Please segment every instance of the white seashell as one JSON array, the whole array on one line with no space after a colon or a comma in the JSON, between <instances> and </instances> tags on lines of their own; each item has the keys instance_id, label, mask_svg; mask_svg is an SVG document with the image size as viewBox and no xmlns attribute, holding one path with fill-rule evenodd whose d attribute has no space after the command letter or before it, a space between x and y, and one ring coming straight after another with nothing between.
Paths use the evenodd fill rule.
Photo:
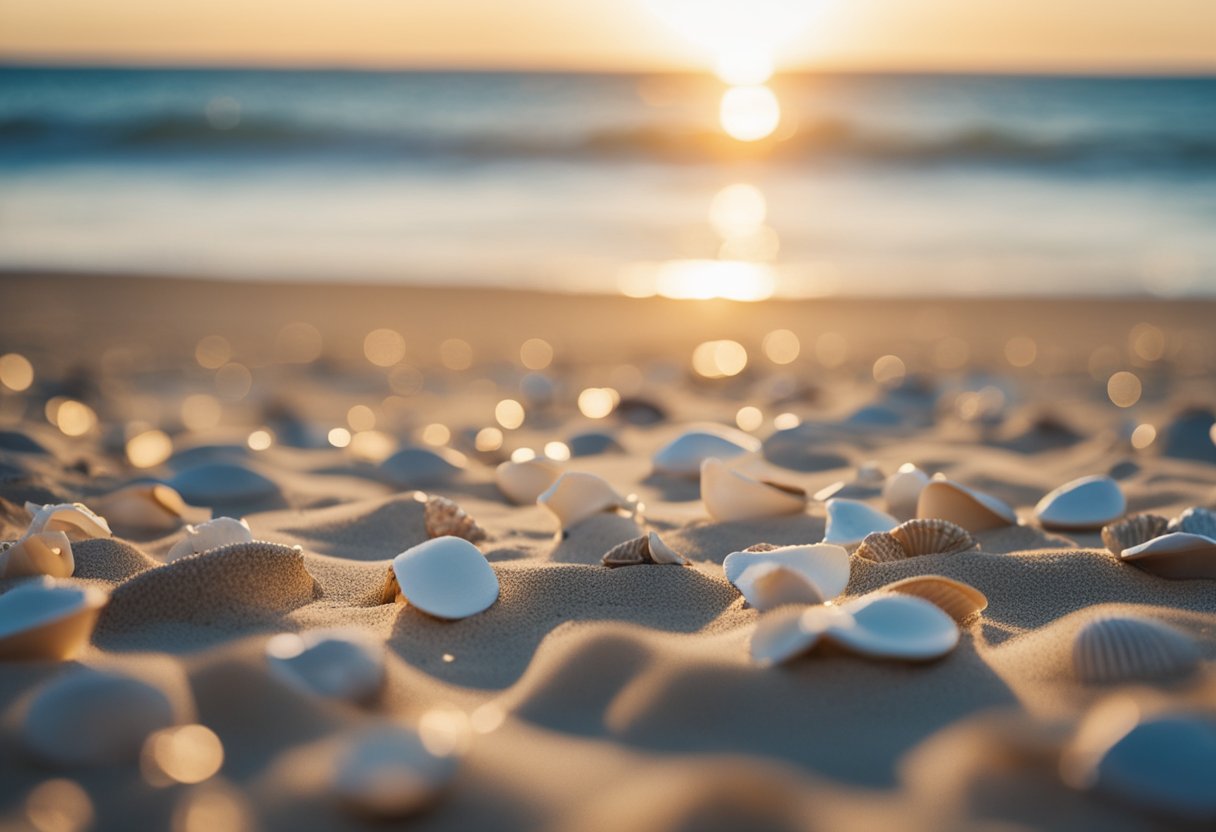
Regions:
<instances>
[{"instance_id":1,"label":"white seashell","mask_svg":"<svg viewBox=\"0 0 1216 832\"><path fill-rule=\"evenodd\" d=\"M848 553L844 548L831 544L820 543L808 545L779 547L757 551L733 552L725 558L723 564L724 573L728 580L742 590L740 583L745 572L756 565L771 564L800 573L808 583L814 587L819 600L810 603L817 603L834 598L844 591L848 583L850 570Z\"/></svg>"},{"instance_id":2,"label":"white seashell","mask_svg":"<svg viewBox=\"0 0 1216 832\"><path fill-rule=\"evenodd\" d=\"M603 556L602 561L605 566L614 567L649 564L662 565L686 565L690 562L682 555L676 552L661 539L658 534L652 531L646 535L619 544L611 549Z\"/></svg>"},{"instance_id":3,"label":"white seashell","mask_svg":"<svg viewBox=\"0 0 1216 832\"><path fill-rule=\"evenodd\" d=\"M983 612L988 607L988 600L983 593L968 584L938 575L921 575L903 579L882 587L882 592L895 592L915 596L933 603L953 618L958 624L966 622Z\"/></svg>"},{"instance_id":4,"label":"white seashell","mask_svg":"<svg viewBox=\"0 0 1216 832\"><path fill-rule=\"evenodd\" d=\"M937 518L951 521L972 533L1017 524L1017 516L1011 507L994 497L968 488L937 474L924 486L918 499L916 515L920 518Z\"/></svg>"},{"instance_id":5,"label":"white seashell","mask_svg":"<svg viewBox=\"0 0 1216 832\"><path fill-rule=\"evenodd\" d=\"M105 537L112 537L112 532L105 518L97 515L84 505L79 503L70 503L39 505L28 501L24 507L32 514L32 519L26 532L26 536L49 531L60 531L78 539Z\"/></svg>"},{"instance_id":6,"label":"white seashell","mask_svg":"<svg viewBox=\"0 0 1216 832\"><path fill-rule=\"evenodd\" d=\"M562 470L560 465L553 461L545 458L535 458L524 462L506 461L497 467L495 473L496 482L499 489L507 499L518 505L527 505L534 504L539 496L543 493L561 476Z\"/></svg>"},{"instance_id":7,"label":"white seashell","mask_svg":"<svg viewBox=\"0 0 1216 832\"><path fill-rule=\"evenodd\" d=\"M116 526L130 528L167 531L176 529L184 523L203 522L210 517L210 509L189 507L177 492L167 485L159 483L136 483L90 500L93 508Z\"/></svg>"},{"instance_id":8,"label":"white seashell","mask_svg":"<svg viewBox=\"0 0 1216 832\"><path fill-rule=\"evenodd\" d=\"M1078 632L1073 644L1072 657L1074 671L1081 682L1092 684L1115 683L1176 677L1191 673L1198 667L1199 651L1193 639L1187 634L1154 619L1121 615L1102 615L1087 622Z\"/></svg>"},{"instance_id":9,"label":"white seashell","mask_svg":"<svg viewBox=\"0 0 1216 832\"><path fill-rule=\"evenodd\" d=\"M62 578L71 576L74 571L74 558L70 540L64 532L54 531L27 535L0 551L0 578L10 578L39 575Z\"/></svg>"},{"instance_id":10,"label":"white seashell","mask_svg":"<svg viewBox=\"0 0 1216 832\"><path fill-rule=\"evenodd\" d=\"M702 465L700 487L702 500L709 515L719 522L744 521L804 512L806 504L806 492L799 488L755 479L747 475L729 468L717 458L705 459Z\"/></svg>"},{"instance_id":11,"label":"white seashell","mask_svg":"<svg viewBox=\"0 0 1216 832\"><path fill-rule=\"evenodd\" d=\"M284 633L273 637L267 642L265 650L269 667L276 676L296 689L331 699L356 703L367 702L381 690L385 677L385 645L367 632L353 628L310 630L302 634Z\"/></svg>"},{"instance_id":12,"label":"white seashell","mask_svg":"<svg viewBox=\"0 0 1216 832\"><path fill-rule=\"evenodd\" d=\"M413 547L400 554L392 561L389 582L384 595L391 597L399 594L412 606L434 617L451 620L462 619L482 612L494 604L499 594L499 582L494 570L474 544L460 538L447 536L435 538Z\"/></svg>"},{"instance_id":13,"label":"white seashell","mask_svg":"<svg viewBox=\"0 0 1216 832\"><path fill-rule=\"evenodd\" d=\"M188 556L235 544L253 542L253 536L246 520L227 517L218 517L195 526L187 526L184 531L184 537L172 546L165 557L166 561L173 561Z\"/></svg>"},{"instance_id":14,"label":"white seashell","mask_svg":"<svg viewBox=\"0 0 1216 832\"><path fill-rule=\"evenodd\" d=\"M1167 533L1169 522L1165 517L1148 513L1140 513L1103 527L1101 532L1103 541L1109 551L1118 556L1126 549L1134 547Z\"/></svg>"},{"instance_id":15,"label":"white seashell","mask_svg":"<svg viewBox=\"0 0 1216 832\"><path fill-rule=\"evenodd\" d=\"M1046 529L1073 530L1096 529L1121 517L1126 511L1126 500L1119 486L1112 478L1105 476L1089 476L1074 480L1055 489L1043 497L1034 510L1039 523Z\"/></svg>"},{"instance_id":16,"label":"white seashell","mask_svg":"<svg viewBox=\"0 0 1216 832\"><path fill-rule=\"evenodd\" d=\"M1144 570L1164 578L1179 579L1216 579L1216 540L1199 535L1176 532L1163 535L1136 546L1122 550L1120 557L1122 561L1133 564Z\"/></svg>"},{"instance_id":17,"label":"white seashell","mask_svg":"<svg viewBox=\"0 0 1216 832\"><path fill-rule=\"evenodd\" d=\"M862 502L854 500L836 498L828 500L826 504L827 523L823 542L849 546L860 543L869 533L889 531L900 524L897 519Z\"/></svg>"},{"instance_id":18,"label":"white seashell","mask_svg":"<svg viewBox=\"0 0 1216 832\"><path fill-rule=\"evenodd\" d=\"M21 724L21 737L27 749L45 762L62 766L92 766L122 764L136 760L148 735L177 723L174 705L162 690L132 677L84 668L54 678L41 687L32 700Z\"/></svg>"},{"instance_id":19,"label":"white seashell","mask_svg":"<svg viewBox=\"0 0 1216 832\"><path fill-rule=\"evenodd\" d=\"M902 517L915 516L920 493L929 481L929 475L912 463L905 463L894 473L887 477L883 487L883 497L890 513Z\"/></svg>"},{"instance_id":20,"label":"white seashell","mask_svg":"<svg viewBox=\"0 0 1216 832\"><path fill-rule=\"evenodd\" d=\"M456 536L475 544L487 539L487 534L466 511L451 499L440 496L429 496L425 502L424 515L424 524L429 537Z\"/></svg>"},{"instance_id":21,"label":"white seashell","mask_svg":"<svg viewBox=\"0 0 1216 832\"><path fill-rule=\"evenodd\" d=\"M769 561L757 563L747 567L736 579L735 584L744 598L751 607L763 611L790 604L806 605L823 603L827 600L818 587L807 575L798 569L777 562Z\"/></svg>"},{"instance_id":22,"label":"white seashell","mask_svg":"<svg viewBox=\"0 0 1216 832\"><path fill-rule=\"evenodd\" d=\"M1181 532L1200 535L1209 538L1216 539L1216 513L1209 509L1201 507L1192 507L1181 513L1179 517L1170 522L1168 530L1172 532Z\"/></svg>"},{"instance_id":23,"label":"white seashell","mask_svg":"<svg viewBox=\"0 0 1216 832\"><path fill-rule=\"evenodd\" d=\"M715 425L705 425L697 429L687 431L656 452L652 461L655 472L676 476L695 477L700 476L703 461L710 458L727 459L747 453L754 453L760 449L761 443L757 438L737 430Z\"/></svg>"},{"instance_id":24,"label":"white seashell","mask_svg":"<svg viewBox=\"0 0 1216 832\"><path fill-rule=\"evenodd\" d=\"M0 596L0 660L67 659L76 655L89 641L100 610L108 600L107 593L97 588L57 582L48 577L22 583Z\"/></svg>"},{"instance_id":25,"label":"white seashell","mask_svg":"<svg viewBox=\"0 0 1216 832\"><path fill-rule=\"evenodd\" d=\"M439 755L431 752L416 733L400 725L390 725L362 732L349 740L338 756L331 784L332 794L350 811L378 818L398 818L413 814L433 804L442 793L456 772L457 761L455 757Z\"/></svg>"},{"instance_id":26,"label":"white seashell","mask_svg":"<svg viewBox=\"0 0 1216 832\"><path fill-rule=\"evenodd\" d=\"M819 629L808 629L803 627L804 608L785 606L760 615L750 639L749 650L753 661L764 666L783 663L810 650L817 644L825 630L830 628L830 618L839 618L846 627L852 621L851 616L834 606L825 606L818 608L826 611L816 619Z\"/></svg>"},{"instance_id":27,"label":"white seashell","mask_svg":"<svg viewBox=\"0 0 1216 832\"><path fill-rule=\"evenodd\" d=\"M561 476L537 498L537 503L545 507L557 518L563 529L569 529L597 514L622 509L633 510L633 504L614 490L606 481L595 475L582 472L567 472Z\"/></svg>"}]
</instances>

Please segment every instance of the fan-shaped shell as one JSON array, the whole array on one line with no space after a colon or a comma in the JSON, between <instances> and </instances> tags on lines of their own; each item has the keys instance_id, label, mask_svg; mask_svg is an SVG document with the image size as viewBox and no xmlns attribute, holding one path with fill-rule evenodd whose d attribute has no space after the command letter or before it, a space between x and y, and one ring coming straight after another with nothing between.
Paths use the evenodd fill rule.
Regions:
<instances>
[{"instance_id":1,"label":"fan-shaped shell","mask_svg":"<svg viewBox=\"0 0 1216 832\"><path fill-rule=\"evenodd\" d=\"M1176 519L1169 524L1168 530L1172 532L1180 532L1204 536L1209 538L1216 539L1216 513L1209 509L1201 507L1193 507L1186 510Z\"/></svg>"},{"instance_id":2,"label":"fan-shaped shell","mask_svg":"<svg viewBox=\"0 0 1216 832\"><path fill-rule=\"evenodd\" d=\"M487 537L486 533L467 512L451 499L440 496L430 496L425 503L424 520L428 536L432 538L447 536L459 537L472 543L484 541Z\"/></svg>"},{"instance_id":3,"label":"fan-shaped shell","mask_svg":"<svg viewBox=\"0 0 1216 832\"><path fill-rule=\"evenodd\" d=\"M727 467L720 459L712 458L704 460L701 469L701 497L707 511L712 518L721 522L744 521L804 512L806 504L806 491L796 487L757 479Z\"/></svg>"},{"instance_id":4,"label":"fan-shaped shell","mask_svg":"<svg viewBox=\"0 0 1216 832\"><path fill-rule=\"evenodd\" d=\"M66 534L58 531L28 535L12 544L4 544L4 549L0 553L0 578L10 578L37 575L46 575L60 578L72 576L74 569L74 558L71 543Z\"/></svg>"},{"instance_id":5,"label":"fan-shaped shell","mask_svg":"<svg viewBox=\"0 0 1216 832\"><path fill-rule=\"evenodd\" d=\"M670 565L684 565L688 563L687 559L672 549L653 531L645 535L619 544L608 551L602 558L602 562L605 566L614 567L647 564Z\"/></svg>"},{"instance_id":6,"label":"fan-shaped shell","mask_svg":"<svg viewBox=\"0 0 1216 832\"><path fill-rule=\"evenodd\" d=\"M1139 545L1166 533L1169 522L1166 518L1155 514L1143 513L1130 516L1122 520L1105 526L1101 533L1103 541L1109 551L1118 556L1125 550Z\"/></svg>"},{"instance_id":7,"label":"fan-shaped shell","mask_svg":"<svg viewBox=\"0 0 1216 832\"><path fill-rule=\"evenodd\" d=\"M932 518L919 518L905 522L891 531L892 536L899 540L909 557L933 554L951 554L975 548L977 544L971 534L964 528L947 520Z\"/></svg>"},{"instance_id":8,"label":"fan-shaped shell","mask_svg":"<svg viewBox=\"0 0 1216 832\"><path fill-rule=\"evenodd\" d=\"M909 556L901 541L889 532L876 532L866 536L856 551L858 557L867 560L878 562L892 562L905 559Z\"/></svg>"},{"instance_id":9,"label":"fan-shaped shell","mask_svg":"<svg viewBox=\"0 0 1216 832\"><path fill-rule=\"evenodd\" d=\"M897 519L862 502L848 499L835 498L827 500L826 507L827 521L825 531L824 542L847 546L858 544L868 535L875 532L889 531L898 525Z\"/></svg>"},{"instance_id":10,"label":"fan-shaped shell","mask_svg":"<svg viewBox=\"0 0 1216 832\"><path fill-rule=\"evenodd\" d=\"M993 496L965 487L938 474L923 488L918 499L917 514L918 518L937 518L951 521L971 532L977 532L1017 524L1017 517L1012 508Z\"/></svg>"},{"instance_id":11,"label":"fan-shaped shell","mask_svg":"<svg viewBox=\"0 0 1216 832\"><path fill-rule=\"evenodd\" d=\"M1073 666L1077 677L1084 683L1118 683L1139 680L1149 681L1185 675L1194 671L1198 666L1199 652L1193 639L1185 633L1156 620L1134 616L1105 615L1090 620L1077 632L1072 651Z\"/></svg>"},{"instance_id":12,"label":"fan-shaped shell","mask_svg":"<svg viewBox=\"0 0 1216 832\"><path fill-rule=\"evenodd\" d=\"M925 575L911 577L886 585L882 590L915 596L933 603L953 618L956 622L963 623L980 614L988 606L988 600L982 592L968 584L941 575Z\"/></svg>"}]
</instances>

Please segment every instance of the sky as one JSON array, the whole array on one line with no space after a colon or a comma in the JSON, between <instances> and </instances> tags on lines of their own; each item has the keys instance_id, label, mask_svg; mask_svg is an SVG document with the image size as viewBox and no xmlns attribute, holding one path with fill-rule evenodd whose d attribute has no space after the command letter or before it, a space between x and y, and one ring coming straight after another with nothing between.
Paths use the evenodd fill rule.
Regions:
<instances>
[{"instance_id":1,"label":"sky","mask_svg":"<svg viewBox=\"0 0 1216 832\"><path fill-rule=\"evenodd\" d=\"M720 38L705 38L703 10L713 7L727 16L720 37L748 28L757 8L772 10L781 42L766 44L780 69L1007 71L1216 71L1216 0L506 0L0 0L0 60L66 62L504 68L614 70L709 69L724 46ZM797 26L779 18L796 10Z\"/></svg>"}]
</instances>

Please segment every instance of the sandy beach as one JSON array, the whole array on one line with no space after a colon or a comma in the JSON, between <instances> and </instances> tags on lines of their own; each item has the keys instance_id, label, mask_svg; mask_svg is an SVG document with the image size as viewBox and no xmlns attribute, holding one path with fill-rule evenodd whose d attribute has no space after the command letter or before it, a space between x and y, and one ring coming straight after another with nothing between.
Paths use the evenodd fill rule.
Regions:
<instances>
[{"instance_id":1,"label":"sandy beach","mask_svg":"<svg viewBox=\"0 0 1216 832\"><path fill-rule=\"evenodd\" d=\"M27 358L34 377L0 373L0 539L18 540L32 521L23 504L83 503L93 509L129 483L167 483L193 508L158 529L110 520L113 536L74 537L72 574L56 581L103 590L109 597L80 653L67 660L3 661L0 676L0 826L5 829L335 830L383 827L343 791L337 773L357 738L407 728L448 768L406 822L416 829L662 830L823 828L1133 830L1204 828L1214 817L1176 795L1163 801L1133 765L1129 787L1106 768L1075 776L1094 729L1118 723L1117 713L1193 715L1197 747L1175 746L1185 760L1202 761L1216 703L1216 586L1211 577L1164 578L1109 551L1096 527L1046 530L1034 508L1047 493L1082 476L1108 476L1126 501L1115 518L1147 512L1169 518L1216 501L1213 301L1151 298L684 301L490 290L11 274L0 278L5 317L0 352ZM882 480L908 462L1012 506L1018 522L973 532L978 548L874 562L849 545L848 579L837 609L906 577L941 575L980 590L988 607L961 623L955 647L931 661L886 660L823 644L774 667L754 662L748 645L762 615L724 575L723 559L756 544L807 545L825 539L825 498L846 497L887 512ZM177 774L138 737L82 764L36 748L38 701L56 682L89 671L113 672L164 695L174 725L204 725L222 748L222 763L195 748L204 777ZM499 584L492 606L460 620L443 620L384 594L392 559L427 540L426 499L450 498L486 532L476 544ZM734 469L806 491L805 510L725 522L708 515L697 479L656 472L653 457L673 439L705 422L744 430L763 444L733 461ZM357 704L289 683L275 667L272 637L351 627L383 661L383 676ZM1085 627L1108 616L1153 620L1193 647L1195 661L1105 683L1079 677L1076 648ZM630 511L599 511L567 528L544 505L511 503L496 483L495 467L533 454L562 471L595 474L628 500ZM171 558L187 524L212 515L245 518L254 541ZM690 565L602 566L612 546L653 531ZM420 464L399 455L409 447L452 465ZM0 599L30 579L0 578ZM78 695L81 714L104 705Z\"/></svg>"}]
</instances>

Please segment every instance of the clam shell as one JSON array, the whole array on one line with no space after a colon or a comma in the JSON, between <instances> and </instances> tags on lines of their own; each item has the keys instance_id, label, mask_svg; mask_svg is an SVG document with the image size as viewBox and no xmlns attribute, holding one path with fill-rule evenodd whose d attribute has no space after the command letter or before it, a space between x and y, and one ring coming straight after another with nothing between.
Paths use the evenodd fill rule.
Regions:
<instances>
[{"instance_id":1,"label":"clam shell","mask_svg":"<svg viewBox=\"0 0 1216 832\"><path fill-rule=\"evenodd\" d=\"M569 529L597 514L620 509L632 509L634 505L618 493L603 479L595 475L582 472L568 472L563 474L545 491L537 499L537 503L547 509L557 518L563 529Z\"/></svg>"},{"instance_id":2,"label":"clam shell","mask_svg":"<svg viewBox=\"0 0 1216 832\"><path fill-rule=\"evenodd\" d=\"M9 578L40 575L62 578L71 576L75 567L71 543L66 534L60 531L53 531L29 535L4 548L0 553L0 578Z\"/></svg>"},{"instance_id":3,"label":"clam shell","mask_svg":"<svg viewBox=\"0 0 1216 832\"><path fill-rule=\"evenodd\" d=\"M1144 570L1164 578L1179 579L1216 579L1216 540L1202 536L1180 532L1176 532L1157 537L1139 545L1123 550L1120 557L1124 562L1131 563Z\"/></svg>"},{"instance_id":4,"label":"clam shell","mask_svg":"<svg viewBox=\"0 0 1216 832\"><path fill-rule=\"evenodd\" d=\"M656 452L651 461L656 473L694 478L700 475L703 461L710 458L728 459L744 454L759 451L761 442L750 434L717 425L707 425L698 429L686 431Z\"/></svg>"},{"instance_id":5,"label":"clam shell","mask_svg":"<svg viewBox=\"0 0 1216 832\"><path fill-rule=\"evenodd\" d=\"M547 490L561 475L562 469L556 462L543 458L536 458L522 462L506 461L497 466L495 473L496 484L506 498L517 505L527 505L534 504L539 496Z\"/></svg>"},{"instance_id":6,"label":"clam shell","mask_svg":"<svg viewBox=\"0 0 1216 832\"><path fill-rule=\"evenodd\" d=\"M425 527L429 537L455 536L473 543L484 541L487 537L486 532L456 503L448 498L440 496L430 496L425 503L424 516Z\"/></svg>"},{"instance_id":7,"label":"clam shell","mask_svg":"<svg viewBox=\"0 0 1216 832\"><path fill-rule=\"evenodd\" d=\"M882 495L890 512L895 515L902 517L915 515L919 496L924 487L929 481L929 475L912 463L905 463L894 473L887 477L883 487Z\"/></svg>"},{"instance_id":8,"label":"clam shell","mask_svg":"<svg viewBox=\"0 0 1216 832\"><path fill-rule=\"evenodd\" d=\"M867 560L878 562L893 562L907 558L908 554L901 541L888 532L875 532L866 536L856 551L858 557Z\"/></svg>"},{"instance_id":9,"label":"clam shell","mask_svg":"<svg viewBox=\"0 0 1216 832\"><path fill-rule=\"evenodd\" d=\"M203 522L211 516L209 510L189 507L175 489L161 483L136 483L90 500L96 512L118 527L164 531L172 531L187 522Z\"/></svg>"},{"instance_id":10,"label":"clam shell","mask_svg":"<svg viewBox=\"0 0 1216 832\"><path fill-rule=\"evenodd\" d=\"M302 634L284 633L270 638L265 649L268 665L277 677L297 689L329 699L358 703L368 701L381 690L385 677L385 645L367 632L353 628L335 628L308 631Z\"/></svg>"},{"instance_id":11,"label":"clam shell","mask_svg":"<svg viewBox=\"0 0 1216 832\"><path fill-rule=\"evenodd\" d=\"M1017 514L1006 504L994 497L968 488L945 478L938 474L924 486L919 496L916 513L918 518L936 518L948 520L971 532L978 532L1017 524Z\"/></svg>"},{"instance_id":12,"label":"clam shell","mask_svg":"<svg viewBox=\"0 0 1216 832\"><path fill-rule=\"evenodd\" d=\"M820 543L808 545L780 547L759 551L753 549L732 553L724 559L723 567L726 578L738 588L741 577L746 570L755 565L770 563L798 571L815 587L821 599L832 599L842 593L848 584L850 568L848 552L842 547L831 544Z\"/></svg>"},{"instance_id":13,"label":"clam shell","mask_svg":"<svg viewBox=\"0 0 1216 832\"><path fill-rule=\"evenodd\" d=\"M976 548L977 543L967 530L956 524L946 520L927 518L918 518L905 522L890 532L903 546L909 557L934 554L951 554Z\"/></svg>"},{"instance_id":14,"label":"clam shell","mask_svg":"<svg viewBox=\"0 0 1216 832\"><path fill-rule=\"evenodd\" d=\"M1198 667L1199 651L1194 641L1189 635L1154 619L1121 615L1103 615L1088 621L1077 634L1073 643L1072 656L1074 670L1079 680L1090 685L1176 677L1191 673Z\"/></svg>"},{"instance_id":15,"label":"clam shell","mask_svg":"<svg viewBox=\"0 0 1216 832\"><path fill-rule=\"evenodd\" d=\"M669 565L687 565L687 559L673 550L653 531L645 535L619 544L608 551L602 558L604 566L613 567L648 564Z\"/></svg>"},{"instance_id":16,"label":"clam shell","mask_svg":"<svg viewBox=\"0 0 1216 832\"><path fill-rule=\"evenodd\" d=\"M399 593L409 604L434 617L451 620L462 619L482 612L494 604L499 594L499 583L496 573L479 550L472 543L460 538L448 536L435 538L413 547L400 554L392 561L390 578L384 595Z\"/></svg>"},{"instance_id":17,"label":"clam shell","mask_svg":"<svg viewBox=\"0 0 1216 832\"><path fill-rule=\"evenodd\" d=\"M979 615L988 606L988 600L984 594L970 585L944 576L934 575L924 575L906 578L884 586L881 591L901 593L921 598L936 605L957 622L964 623Z\"/></svg>"},{"instance_id":18,"label":"clam shell","mask_svg":"<svg viewBox=\"0 0 1216 832\"><path fill-rule=\"evenodd\" d=\"M253 536L246 520L227 517L218 517L195 526L189 525L185 528L183 537L171 547L164 559L169 562L229 545L253 542Z\"/></svg>"},{"instance_id":19,"label":"clam shell","mask_svg":"<svg viewBox=\"0 0 1216 832\"><path fill-rule=\"evenodd\" d=\"M836 498L827 500L826 507L827 521L824 542L847 546L859 544L869 533L889 531L900 524L897 519L862 502L854 500Z\"/></svg>"},{"instance_id":20,"label":"clam shell","mask_svg":"<svg viewBox=\"0 0 1216 832\"><path fill-rule=\"evenodd\" d=\"M799 569L776 562L770 561L753 564L744 569L735 581L735 585L751 607L763 611L790 604L822 604L826 599L815 582Z\"/></svg>"},{"instance_id":21,"label":"clam shell","mask_svg":"<svg viewBox=\"0 0 1216 832\"><path fill-rule=\"evenodd\" d=\"M1176 519L1169 524L1169 532L1181 532L1199 535L1210 538L1216 539L1216 513L1209 509L1201 507L1193 507L1186 510Z\"/></svg>"},{"instance_id":22,"label":"clam shell","mask_svg":"<svg viewBox=\"0 0 1216 832\"><path fill-rule=\"evenodd\" d=\"M98 615L108 600L106 593L96 588L56 582L48 577L23 583L0 596L0 660L63 660L75 656L89 641Z\"/></svg>"},{"instance_id":23,"label":"clam shell","mask_svg":"<svg viewBox=\"0 0 1216 832\"><path fill-rule=\"evenodd\" d=\"M33 515L26 535L57 531L64 532L71 538L81 539L112 536L112 532L105 518L97 515L86 506L79 503L68 503L40 505L28 501L24 507Z\"/></svg>"},{"instance_id":24,"label":"clam shell","mask_svg":"<svg viewBox=\"0 0 1216 832\"><path fill-rule=\"evenodd\" d=\"M1117 482L1107 476L1087 476L1062 485L1045 495L1035 507L1035 516L1045 529L1072 530L1096 529L1121 517L1126 511L1126 500Z\"/></svg>"},{"instance_id":25,"label":"clam shell","mask_svg":"<svg viewBox=\"0 0 1216 832\"><path fill-rule=\"evenodd\" d=\"M457 758L432 754L417 734L406 727L393 724L365 731L349 739L338 755L330 786L331 793L349 811L378 818L399 818L414 814L434 803L457 771Z\"/></svg>"},{"instance_id":26,"label":"clam shell","mask_svg":"<svg viewBox=\"0 0 1216 832\"><path fill-rule=\"evenodd\" d=\"M755 479L740 472L731 469L718 459L710 458L702 463L700 488L702 500L709 515L719 522L744 521L804 512L806 504L806 492L798 488Z\"/></svg>"},{"instance_id":27,"label":"clam shell","mask_svg":"<svg viewBox=\"0 0 1216 832\"><path fill-rule=\"evenodd\" d=\"M1134 547L1160 536L1166 533L1169 522L1166 518L1155 514L1144 513L1130 516L1115 523L1104 526L1101 533L1103 541L1109 551L1118 556L1126 549Z\"/></svg>"}]
</instances>

